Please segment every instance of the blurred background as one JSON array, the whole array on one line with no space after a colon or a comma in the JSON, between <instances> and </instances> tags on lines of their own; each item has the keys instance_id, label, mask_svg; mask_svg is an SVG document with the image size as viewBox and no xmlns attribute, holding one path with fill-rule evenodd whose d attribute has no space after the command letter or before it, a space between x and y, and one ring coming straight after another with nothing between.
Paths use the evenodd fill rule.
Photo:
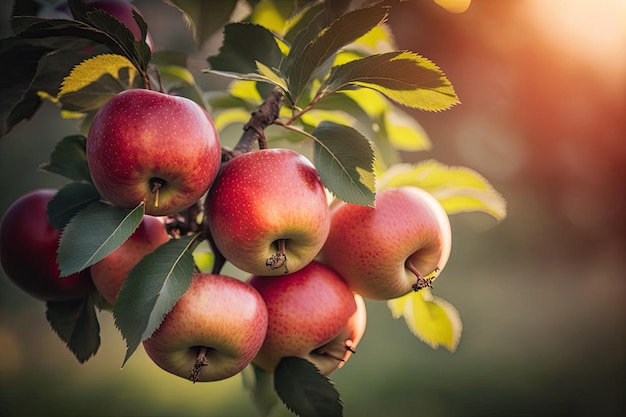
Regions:
<instances>
[{"instance_id":1,"label":"blurred background","mask_svg":"<svg viewBox=\"0 0 626 417\"><path fill-rule=\"evenodd\" d=\"M453 215L453 254L433 293L453 304L461 314L464 331L457 351L433 350L412 336L402 320L393 320L384 302L368 302L368 329L356 355L332 377L345 402L345 416L617 416L626 414L626 241L626 3L622 0L474 0L463 13L450 13L431 0L406 1L393 10L389 20L400 49L412 50L436 62L452 82L463 104L443 113L414 112L434 142L432 151L404 155L407 162L433 158L447 164L467 166L483 174L508 201L508 217L501 224L482 214ZM140 349L120 371L126 347L107 312L99 314L102 344L97 355L81 366L47 325L44 305L16 289L3 274L0 278L0 416L253 416L255 411L239 376L222 382L195 385L157 369ZM35 188L62 186L62 178L36 171L61 137L76 132L76 121L61 120L55 107L46 103L32 121L20 125L0 141L0 214L20 195ZM150 27L156 47L187 50L197 72L207 67L205 58L217 52L219 36L202 51L194 51L191 35L177 11L161 2L135 0ZM197 77L205 89L224 87L223 80L204 74ZM7 36L10 2L1 3L2 37Z\"/></svg>"}]
</instances>

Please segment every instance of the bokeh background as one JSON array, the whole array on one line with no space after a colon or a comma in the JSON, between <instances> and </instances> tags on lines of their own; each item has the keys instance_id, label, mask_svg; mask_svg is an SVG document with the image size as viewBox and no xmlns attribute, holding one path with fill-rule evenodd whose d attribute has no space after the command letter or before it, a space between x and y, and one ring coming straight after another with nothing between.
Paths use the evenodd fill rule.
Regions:
<instances>
[{"instance_id":1,"label":"bokeh background","mask_svg":"<svg viewBox=\"0 0 626 417\"><path fill-rule=\"evenodd\" d=\"M479 213L452 216L454 242L452 257L433 293L449 301L460 311L464 327L458 351L433 350L411 335L402 320L393 320L384 302L368 302L369 326L356 356L332 377L343 397L346 416L625 416L626 310L626 2L617 0L474 0L464 13L450 13L430 0L404 2L389 17L399 48L415 51L439 64L453 84L463 104L443 113L413 112L435 143L432 151L404 155L408 162L432 157L447 164L468 166L486 176L508 201L509 217L500 224ZM81 366L47 325L44 305L21 292L0 275L0 416L253 416L255 411L239 376L215 384L194 384L162 372L139 350L121 370L125 347L109 313L100 314L102 345L97 355ZM60 178L37 171L60 138L76 131L75 121L61 120L55 107L46 104L31 122L21 124L0 141L0 214L23 193L39 187L59 187L65 182ZM206 68L205 58L219 48L219 36L196 53L190 35L177 11L161 2L135 0L149 25L157 48L186 49L196 71ZM1 2L2 36L7 36L10 2ZM197 77L205 88L221 88L222 81L205 74Z\"/></svg>"}]
</instances>

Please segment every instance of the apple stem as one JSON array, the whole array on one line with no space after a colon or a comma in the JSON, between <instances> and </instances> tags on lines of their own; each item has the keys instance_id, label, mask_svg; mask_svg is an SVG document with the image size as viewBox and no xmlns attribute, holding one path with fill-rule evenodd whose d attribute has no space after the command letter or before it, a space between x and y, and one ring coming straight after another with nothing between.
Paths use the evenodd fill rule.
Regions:
<instances>
[{"instance_id":1,"label":"apple stem","mask_svg":"<svg viewBox=\"0 0 626 417\"><path fill-rule=\"evenodd\" d=\"M163 185L164 185L164 181L160 179L156 178L152 178L154 179L151 179L151 192L156 195L155 196L154 203L154 207L157 208L159 207L159 192Z\"/></svg>"},{"instance_id":2,"label":"apple stem","mask_svg":"<svg viewBox=\"0 0 626 417\"><path fill-rule=\"evenodd\" d=\"M275 270L284 266L286 275L288 273L286 249L286 239L280 239L277 241L278 247L278 251L266 260L266 264L271 270Z\"/></svg>"},{"instance_id":3,"label":"apple stem","mask_svg":"<svg viewBox=\"0 0 626 417\"><path fill-rule=\"evenodd\" d=\"M424 288L428 287L433 288L432 284L433 278L424 278L423 276L411 261L408 258L404 266L416 276L416 283L412 285L412 289L416 292Z\"/></svg>"},{"instance_id":4,"label":"apple stem","mask_svg":"<svg viewBox=\"0 0 626 417\"><path fill-rule=\"evenodd\" d=\"M199 349L195 364L194 365L190 372L190 378L193 383L198 382L200 372L202 368L208 365L208 361L206 357L207 350L209 349L205 346L201 346Z\"/></svg>"}]
</instances>

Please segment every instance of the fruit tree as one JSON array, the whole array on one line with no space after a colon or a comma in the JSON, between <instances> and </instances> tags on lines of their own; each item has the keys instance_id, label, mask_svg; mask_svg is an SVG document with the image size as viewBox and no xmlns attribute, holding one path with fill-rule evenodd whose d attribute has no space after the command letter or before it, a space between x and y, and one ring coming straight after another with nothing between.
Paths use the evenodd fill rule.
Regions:
<instances>
[{"instance_id":1,"label":"fruit tree","mask_svg":"<svg viewBox=\"0 0 626 417\"><path fill-rule=\"evenodd\" d=\"M198 384L249 374L246 385L261 415L283 406L300 416L340 416L344 409L339 390L329 378L356 352L366 330L368 303L386 301L393 319L403 317L410 332L427 345L455 351L461 336L460 314L450 303L433 295L434 284L443 277L453 241L449 215L478 210L501 220L506 216L505 201L483 176L473 170L429 159L410 164L402 161L402 152L420 152L433 146L428 136L407 109L439 112L461 103L451 82L437 65L416 51L397 50L389 26L390 13L401 1L165 1L187 20L198 49L215 34L222 36L219 52L207 57L203 71L192 71L182 51L160 49L140 11L126 0L49 2L15 1L10 36L2 40L0 52L1 89L0 136L36 120L40 106L58 106L59 116L77 121L75 134L61 138L41 170L65 177L60 189L38 189L17 200L4 215L0 230L0 252L3 270L16 285L46 305L46 319L79 362L88 361L100 348L98 315L111 314L127 347L113 367L128 362L140 347L163 371ZM224 90L204 91L196 80L211 73L229 80ZM45 262L28 261L34 252L42 254Z\"/></svg>"}]
</instances>

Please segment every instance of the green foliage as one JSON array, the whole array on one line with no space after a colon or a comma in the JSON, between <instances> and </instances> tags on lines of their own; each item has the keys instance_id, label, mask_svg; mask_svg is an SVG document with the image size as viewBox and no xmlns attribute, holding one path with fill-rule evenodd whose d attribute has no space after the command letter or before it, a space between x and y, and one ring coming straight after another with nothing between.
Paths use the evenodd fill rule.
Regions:
<instances>
[{"instance_id":1,"label":"green foliage","mask_svg":"<svg viewBox=\"0 0 626 417\"><path fill-rule=\"evenodd\" d=\"M167 0L165 1L175 7L184 14L186 20L190 26L197 46L200 47L214 34L230 21L230 18L237 5L238 0L222 0L217 8L215 3L203 1L191 0Z\"/></svg>"},{"instance_id":2,"label":"green foliage","mask_svg":"<svg viewBox=\"0 0 626 417\"><path fill-rule=\"evenodd\" d=\"M298 357L283 357L274 371L274 384L277 394L287 407L297 415L301 417L316 417L321 416L338 417L343 415L343 406L337 390L330 380L319 372L315 365L305 359Z\"/></svg>"},{"instance_id":3,"label":"green foliage","mask_svg":"<svg viewBox=\"0 0 626 417\"><path fill-rule=\"evenodd\" d=\"M142 203L132 210L119 208L97 201L88 205L71 219L65 228L60 239L57 260L62 276L67 276L85 269L102 259L119 247L136 229L141 222L146 209ZM85 233L86 229L90 233Z\"/></svg>"},{"instance_id":4,"label":"green foliage","mask_svg":"<svg viewBox=\"0 0 626 417\"><path fill-rule=\"evenodd\" d=\"M372 147L366 138L353 128L329 122L321 122L311 134L316 138L313 161L325 186L332 190L338 198L353 203L373 206L375 194L375 178L373 172L373 165L374 155Z\"/></svg>"},{"instance_id":5,"label":"green foliage","mask_svg":"<svg viewBox=\"0 0 626 417\"><path fill-rule=\"evenodd\" d=\"M82 135L71 135L63 138L55 147L50 156L50 161L39 166L40 170L60 175L74 181L82 181L91 182L91 178L86 156L86 137Z\"/></svg>"},{"instance_id":6,"label":"green foliage","mask_svg":"<svg viewBox=\"0 0 626 417\"><path fill-rule=\"evenodd\" d=\"M65 343L81 364L97 353L100 345L100 329L92 296L88 296L80 299L65 301L48 301L46 304L46 317L52 328Z\"/></svg>"},{"instance_id":7,"label":"green foliage","mask_svg":"<svg viewBox=\"0 0 626 417\"><path fill-rule=\"evenodd\" d=\"M76 214L89 205L100 200L100 196L98 192L91 183L84 183L74 182L66 185L60 189L58 191L49 202L47 208L47 214L50 224L59 230L63 230L68 223Z\"/></svg>"},{"instance_id":8,"label":"green foliage","mask_svg":"<svg viewBox=\"0 0 626 417\"><path fill-rule=\"evenodd\" d=\"M166 314L170 311L181 296L185 293L191 282L194 265L192 252L197 242L197 236L185 236L178 239L170 240L145 257L133 268L124 282L117 297L113 310L116 325L120 330L127 344L127 350L124 363L128 360L141 342L149 337L158 327Z\"/></svg>"}]
</instances>

